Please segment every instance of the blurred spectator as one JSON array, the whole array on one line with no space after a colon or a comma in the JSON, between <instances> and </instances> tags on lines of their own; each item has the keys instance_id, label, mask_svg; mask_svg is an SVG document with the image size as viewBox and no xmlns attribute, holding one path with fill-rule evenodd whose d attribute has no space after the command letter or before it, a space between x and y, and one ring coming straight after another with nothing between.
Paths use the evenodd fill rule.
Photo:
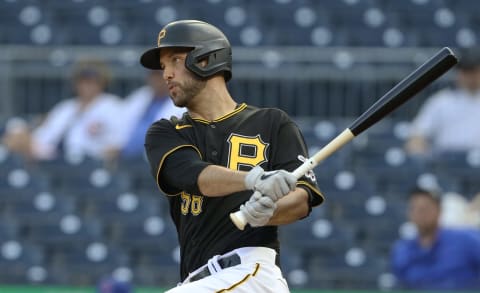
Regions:
<instances>
[{"instance_id":1,"label":"blurred spectator","mask_svg":"<svg viewBox=\"0 0 480 293\"><path fill-rule=\"evenodd\" d=\"M31 133L27 126L17 123L13 126L7 124L7 130L3 139L6 146L12 150L30 158L42 160L53 159L63 152L68 155L86 156L99 159L103 159L107 149L118 144L119 139L118 114L120 103L119 97L104 92L110 78L108 68L103 62L96 60L84 60L77 63L73 71L73 85L76 97L59 102L46 116L45 120L35 129Z\"/></svg>"},{"instance_id":2,"label":"blurred spectator","mask_svg":"<svg viewBox=\"0 0 480 293\"><path fill-rule=\"evenodd\" d=\"M480 48L469 48L460 53L460 58L457 68L456 89L444 89L433 96L423 105L419 113L413 122L411 136L406 145L407 150L412 154L417 155L421 155L446 151L467 151L474 148L480 148L480 107Z\"/></svg>"},{"instance_id":3,"label":"blurred spectator","mask_svg":"<svg viewBox=\"0 0 480 293\"><path fill-rule=\"evenodd\" d=\"M402 288L421 290L459 290L480 289L480 232L476 230L440 228L441 200L435 193L419 189L414 191L410 194L408 215L410 220L417 228L417 236L412 239L399 240L395 245L392 251L392 268Z\"/></svg>"},{"instance_id":4,"label":"blurred spectator","mask_svg":"<svg viewBox=\"0 0 480 293\"><path fill-rule=\"evenodd\" d=\"M131 293L133 292L131 284L129 282L123 281L118 280L112 277L106 277L108 278L103 278L99 283L97 287L97 293Z\"/></svg>"},{"instance_id":5,"label":"blurred spectator","mask_svg":"<svg viewBox=\"0 0 480 293\"><path fill-rule=\"evenodd\" d=\"M449 192L442 195L441 208L440 225L443 227L453 228L457 228L474 227L474 223L472 223L472 219L469 218L467 211L469 207L469 201L463 195L453 192Z\"/></svg>"},{"instance_id":6,"label":"blurred spectator","mask_svg":"<svg viewBox=\"0 0 480 293\"><path fill-rule=\"evenodd\" d=\"M469 221L472 225L480 229L480 192L474 196L474 197L470 202L470 203L467 208L466 214Z\"/></svg>"},{"instance_id":7,"label":"blurred spectator","mask_svg":"<svg viewBox=\"0 0 480 293\"><path fill-rule=\"evenodd\" d=\"M169 96L168 89L163 77L164 72L153 70L149 72L146 85L139 88L132 92L126 99L123 105L123 109L121 119L122 138L120 144L120 149L112 150L111 156L115 156L119 155L124 158L135 158L144 154L144 147L145 135L148 128L153 122L162 118L169 118L172 116L180 117L186 110L175 106Z\"/></svg>"}]
</instances>

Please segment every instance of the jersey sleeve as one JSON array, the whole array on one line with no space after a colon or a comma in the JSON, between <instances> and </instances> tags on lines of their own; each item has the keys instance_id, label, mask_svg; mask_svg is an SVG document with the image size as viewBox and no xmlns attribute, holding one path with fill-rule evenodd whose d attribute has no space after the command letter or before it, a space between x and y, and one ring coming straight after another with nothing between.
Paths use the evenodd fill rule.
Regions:
<instances>
[{"instance_id":1,"label":"jersey sleeve","mask_svg":"<svg viewBox=\"0 0 480 293\"><path fill-rule=\"evenodd\" d=\"M303 136L297 125L289 119L280 126L277 139L273 144L277 146L273 154L273 170L284 169L291 172L301 165L308 157L308 153ZM319 189L316 180L315 175L313 171L310 171L300 178L297 183L297 186L305 189L309 195L310 199L310 206L318 206L324 201L324 197L322 193Z\"/></svg>"},{"instance_id":2,"label":"jersey sleeve","mask_svg":"<svg viewBox=\"0 0 480 293\"><path fill-rule=\"evenodd\" d=\"M164 119L158 121L151 125L147 132L145 140L145 149L150 166L151 174L155 178L158 188L164 193L168 195L174 195L178 194L178 190L169 186L165 182L161 182L160 173L167 157L177 150L184 148L191 148L197 152L201 160L202 156L198 148L179 135L168 120Z\"/></svg>"}]
</instances>

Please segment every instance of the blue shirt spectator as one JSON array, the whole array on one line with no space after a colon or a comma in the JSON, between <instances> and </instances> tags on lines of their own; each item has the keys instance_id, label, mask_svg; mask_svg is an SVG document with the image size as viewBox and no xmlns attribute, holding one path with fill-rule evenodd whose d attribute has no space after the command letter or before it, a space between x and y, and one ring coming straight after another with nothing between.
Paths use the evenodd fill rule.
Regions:
<instances>
[{"instance_id":1,"label":"blue shirt spectator","mask_svg":"<svg viewBox=\"0 0 480 293\"><path fill-rule=\"evenodd\" d=\"M440 209L440 199L435 193L424 190L416 190L411 193L408 213L410 221L416 226L418 232L416 238L399 240L393 247L391 259L392 269L399 283L400 287L417 290L465 290L480 289L480 231L474 230L447 229L439 227Z\"/></svg>"},{"instance_id":2,"label":"blue shirt spectator","mask_svg":"<svg viewBox=\"0 0 480 293\"><path fill-rule=\"evenodd\" d=\"M437 233L437 238L430 247L423 247L417 238L408 240L401 240L397 242L393 250L392 263L393 269L397 278L404 287L415 289L440 290L471 289L480 289L480 235L479 231L446 229L439 229Z\"/></svg>"},{"instance_id":3,"label":"blue shirt spectator","mask_svg":"<svg viewBox=\"0 0 480 293\"><path fill-rule=\"evenodd\" d=\"M181 117L186 110L175 105L169 96L168 88L163 77L163 72L158 70L153 70L148 73L147 80L147 84L135 90L124 100L123 109L120 115L120 140L118 149L112 149L109 155L111 158L120 157L123 159L138 159L144 155L144 144L146 132L149 126L154 122L163 118L169 119L172 116Z\"/></svg>"}]
</instances>

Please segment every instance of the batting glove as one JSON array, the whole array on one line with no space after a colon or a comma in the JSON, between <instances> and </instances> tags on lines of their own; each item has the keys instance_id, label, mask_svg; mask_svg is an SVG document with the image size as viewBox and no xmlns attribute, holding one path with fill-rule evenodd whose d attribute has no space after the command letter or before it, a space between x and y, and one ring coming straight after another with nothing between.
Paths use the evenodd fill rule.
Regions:
<instances>
[{"instance_id":1,"label":"batting glove","mask_svg":"<svg viewBox=\"0 0 480 293\"><path fill-rule=\"evenodd\" d=\"M242 211L250 226L255 227L265 226L273 215L276 208L276 203L269 197L263 196L259 193L254 193L248 201L244 204L240 206L240 210Z\"/></svg>"},{"instance_id":2,"label":"batting glove","mask_svg":"<svg viewBox=\"0 0 480 293\"><path fill-rule=\"evenodd\" d=\"M290 192L294 190L296 185L297 179L293 174L284 170L280 170L265 172L259 165L250 170L245 178L245 184L246 188L252 190L260 192L260 193L269 197L275 202Z\"/></svg>"}]
</instances>

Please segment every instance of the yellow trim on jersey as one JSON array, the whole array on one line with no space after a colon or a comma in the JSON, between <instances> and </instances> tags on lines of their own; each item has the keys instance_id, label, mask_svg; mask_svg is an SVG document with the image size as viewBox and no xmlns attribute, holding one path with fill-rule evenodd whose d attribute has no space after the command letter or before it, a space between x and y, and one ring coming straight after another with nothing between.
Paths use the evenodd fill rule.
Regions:
<instances>
[{"instance_id":1,"label":"yellow trim on jersey","mask_svg":"<svg viewBox=\"0 0 480 293\"><path fill-rule=\"evenodd\" d=\"M233 111L224 115L219 118L215 119L211 121L205 119L199 118L191 118L195 121L207 124L214 122L219 122L229 118L243 110L248 106L244 103L243 102L240 106Z\"/></svg>"},{"instance_id":2,"label":"yellow trim on jersey","mask_svg":"<svg viewBox=\"0 0 480 293\"><path fill-rule=\"evenodd\" d=\"M156 182L157 186L161 192L162 192L169 196L175 196L181 193L182 192L175 194L170 194L161 189L159 182L159 174L164 161L168 155L181 148L186 147L191 147L195 150L196 150L202 160L202 156L201 153L197 147L193 145L187 144L189 145L181 145L174 148L165 153L160 161L157 169Z\"/></svg>"},{"instance_id":3,"label":"yellow trim on jersey","mask_svg":"<svg viewBox=\"0 0 480 293\"><path fill-rule=\"evenodd\" d=\"M316 188L308 182L302 180L297 182L297 185L304 185L314 192L316 194L322 198L322 204L325 200L325 198L324 196L321 192L321 191Z\"/></svg>"},{"instance_id":4,"label":"yellow trim on jersey","mask_svg":"<svg viewBox=\"0 0 480 293\"><path fill-rule=\"evenodd\" d=\"M260 264L258 263L256 263L256 265L255 269L252 274L247 274L243 279L229 287L229 288L218 290L220 291L216 291L216 293L228 292L234 289L245 282L251 277L256 275L260 268Z\"/></svg>"}]
</instances>

